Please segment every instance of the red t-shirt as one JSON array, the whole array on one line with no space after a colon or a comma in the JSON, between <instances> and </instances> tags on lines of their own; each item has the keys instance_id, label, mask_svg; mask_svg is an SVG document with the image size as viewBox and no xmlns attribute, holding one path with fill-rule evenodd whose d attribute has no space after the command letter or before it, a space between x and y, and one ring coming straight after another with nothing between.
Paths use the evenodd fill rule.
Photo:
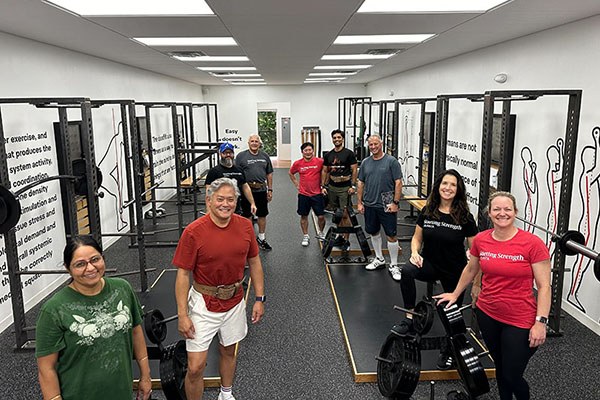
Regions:
<instances>
[{"instance_id":1,"label":"red t-shirt","mask_svg":"<svg viewBox=\"0 0 600 400\"><path fill-rule=\"evenodd\" d=\"M243 279L246 259L256 257L259 251L252 224L249 220L233 213L228 225L223 228L217 226L208 215L199 218L187 226L182 235L176 249L172 264L180 269L193 270L194 280L198 283L211 286L226 285L234 283ZM243 299L243 290L239 290L230 300L221 300L211 296L203 295L208 310L214 312L224 312L232 308Z\"/></svg>"},{"instance_id":2,"label":"red t-shirt","mask_svg":"<svg viewBox=\"0 0 600 400\"><path fill-rule=\"evenodd\" d=\"M321 173L323 165L323 159L314 156L310 161L307 161L303 158L298 160L293 163L290 169L290 173L293 174L299 173L299 193L310 197L321 194L321 190L320 186L321 182Z\"/></svg>"},{"instance_id":3,"label":"red t-shirt","mask_svg":"<svg viewBox=\"0 0 600 400\"><path fill-rule=\"evenodd\" d=\"M483 274L482 289L477 301L477 307L491 317L501 322L521 328L528 329L534 325L537 310L536 301L533 290L533 283L534 277L531 265L549 259L550 255L543 241L537 236L529 232L519 229L516 235L508 241L498 241L493 238L491 229L480 233L475 237L470 251L473 256L478 257Z\"/></svg>"}]
</instances>

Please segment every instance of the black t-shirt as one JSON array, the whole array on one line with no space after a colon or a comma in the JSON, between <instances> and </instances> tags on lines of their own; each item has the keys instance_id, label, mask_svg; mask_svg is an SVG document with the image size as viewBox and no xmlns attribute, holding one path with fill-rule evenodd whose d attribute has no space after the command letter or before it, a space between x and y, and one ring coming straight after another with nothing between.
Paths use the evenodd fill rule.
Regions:
<instances>
[{"instance_id":1,"label":"black t-shirt","mask_svg":"<svg viewBox=\"0 0 600 400\"><path fill-rule=\"evenodd\" d=\"M205 184L209 185L216 180L223 177L230 178L236 180L240 193L240 197L243 196L242 188L246 181L245 177L241 169L234 165L230 168L227 168L219 164L218 165L210 169L205 180Z\"/></svg>"},{"instance_id":2,"label":"black t-shirt","mask_svg":"<svg viewBox=\"0 0 600 400\"><path fill-rule=\"evenodd\" d=\"M456 224L450 214L440 213L440 219L438 220L432 217L425 217L422 212L417 219L417 225L423 229L423 242L422 255L423 259L428 260L437 270L453 275L460 274L467 264L466 249L464 241L468 237L475 236L479 231L472 215L469 212L467 224Z\"/></svg>"},{"instance_id":3,"label":"black t-shirt","mask_svg":"<svg viewBox=\"0 0 600 400\"><path fill-rule=\"evenodd\" d=\"M340 152L337 152L333 149L325 154L324 159L324 166L328 167L330 176L339 177L343 176L346 177L351 177L352 173L351 166L357 164L355 153L347 148L343 148ZM351 186L352 183L350 179L343 182L335 182L330 179L328 184L337 187Z\"/></svg>"}]
</instances>

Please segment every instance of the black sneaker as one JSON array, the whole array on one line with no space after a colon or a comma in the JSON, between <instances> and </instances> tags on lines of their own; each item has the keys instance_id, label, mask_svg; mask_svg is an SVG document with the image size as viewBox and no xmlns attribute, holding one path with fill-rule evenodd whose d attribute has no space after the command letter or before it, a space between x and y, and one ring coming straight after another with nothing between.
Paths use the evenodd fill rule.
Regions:
<instances>
[{"instance_id":1,"label":"black sneaker","mask_svg":"<svg viewBox=\"0 0 600 400\"><path fill-rule=\"evenodd\" d=\"M437 368L440 370L446 370L450 369L453 365L453 359L451 355L446 352L441 351L439 356L438 359L437 364Z\"/></svg>"},{"instance_id":2,"label":"black sneaker","mask_svg":"<svg viewBox=\"0 0 600 400\"><path fill-rule=\"evenodd\" d=\"M262 240L257 238L257 242L260 248L266 251L268 251L272 250L272 248L269 244L266 239Z\"/></svg>"},{"instance_id":3,"label":"black sneaker","mask_svg":"<svg viewBox=\"0 0 600 400\"><path fill-rule=\"evenodd\" d=\"M416 334L416 332L414 328L413 320L411 319L406 318L398 324L393 326L392 330L399 334L403 335L410 334Z\"/></svg>"}]
</instances>

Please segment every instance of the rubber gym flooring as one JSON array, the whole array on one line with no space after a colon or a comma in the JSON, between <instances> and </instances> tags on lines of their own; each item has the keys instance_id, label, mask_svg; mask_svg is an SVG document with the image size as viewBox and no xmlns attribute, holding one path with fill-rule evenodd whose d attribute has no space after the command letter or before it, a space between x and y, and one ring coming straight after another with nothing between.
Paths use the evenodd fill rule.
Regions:
<instances>
[{"instance_id":1,"label":"rubber gym flooring","mask_svg":"<svg viewBox=\"0 0 600 400\"><path fill-rule=\"evenodd\" d=\"M271 400L275 399L314 400L371 400L383 399L375 383L356 383L328 276L311 223L310 231L313 238L308 248L300 246L301 236L296 208L296 194L285 169L276 169L274 175L274 198L271 204L266 236L274 248L272 252L261 252L268 298L264 320L259 324L249 326L249 335L240 343L234 393L238 400ZM597 356L600 352L600 337L565 313L562 322L563 336L550 338L531 360L525 375L531 387L533 399L563 399L600 400L600 373ZM10 327L0 334L0 352L2 359L0 390L3 399L14 400L41 398L37 376L36 362L33 352L14 352L14 334ZM106 250L107 267L132 272L138 268L137 249L129 249L127 239L122 239ZM171 259L175 248L148 248L147 253L148 267L158 269L149 273L149 282L153 283L163 270L172 268ZM363 295L360 302L354 301L353 310L387 315L394 322L403 316L400 312L392 310L390 304L377 308L371 298ZM448 391L461 388L458 381L436 381L435 400L445 399ZM414 400L430 399L429 382L420 382L413 396ZM372 363L383 339L368 330L366 336L373 336L373 347L375 354L363 356ZM27 313L27 325L34 325L39 311L39 304ZM491 392L479 399L498 399L495 379L490 379ZM207 388L204 395L204 400L216 400L218 393L217 388ZM385 270L373 272L387 285L394 284ZM140 291L140 281L137 275L126 277L136 290ZM166 285L165 302L170 298L174 300L174 294ZM166 399L161 391L154 390L153 399ZM169 323L169 334L176 334L176 324ZM389 330L387 322L380 325ZM168 217L159 222L170 222Z\"/></svg>"}]
</instances>

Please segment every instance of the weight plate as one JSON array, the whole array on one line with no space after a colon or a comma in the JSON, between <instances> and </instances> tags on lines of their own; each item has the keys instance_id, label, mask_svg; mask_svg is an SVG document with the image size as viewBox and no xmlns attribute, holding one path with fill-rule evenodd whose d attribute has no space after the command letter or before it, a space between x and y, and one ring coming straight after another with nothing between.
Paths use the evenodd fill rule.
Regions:
<instances>
[{"instance_id":1,"label":"weight plate","mask_svg":"<svg viewBox=\"0 0 600 400\"><path fill-rule=\"evenodd\" d=\"M569 248L566 244L569 240L585 246L585 238L583 234L574 230L570 230L560 236L557 244L563 253L570 256L580 254L576 250Z\"/></svg>"},{"instance_id":2,"label":"weight plate","mask_svg":"<svg viewBox=\"0 0 600 400\"><path fill-rule=\"evenodd\" d=\"M438 315L445 329L446 333L449 337L462 333L466 333L466 325L463 318L462 314L459 310L459 307L455 304L454 304L446 310L446 305L447 304L443 303L436 306Z\"/></svg>"},{"instance_id":3,"label":"weight plate","mask_svg":"<svg viewBox=\"0 0 600 400\"><path fill-rule=\"evenodd\" d=\"M421 301L416 304L414 310L415 314L413 316L413 326L416 332L421 335L424 335L429 332L433 324L434 315L433 310L433 305L429 302L425 301Z\"/></svg>"},{"instance_id":4,"label":"weight plate","mask_svg":"<svg viewBox=\"0 0 600 400\"><path fill-rule=\"evenodd\" d=\"M144 315L144 324L146 335L149 341L157 345L161 343L165 340L167 333L167 327L164 321L164 316L159 310L155 309L150 311Z\"/></svg>"},{"instance_id":5,"label":"weight plate","mask_svg":"<svg viewBox=\"0 0 600 400\"><path fill-rule=\"evenodd\" d=\"M164 349L161 355L160 364L159 368L160 372L161 388L167 400L186 400L184 385L185 377L187 370L187 353L185 344L185 340L179 340L178 342L171 344Z\"/></svg>"},{"instance_id":6,"label":"weight plate","mask_svg":"<svg viewBox=\"0 0 600 400\"><path fill-rule=\"evenodd\" d=\"M356 235L362 252L365 258L366 258L372 255L372 252L369 245L368 241L364 232L360 226L356 226Z\"/></svg>"},{"instance_id":7,"label":"weight plate","mask_svg":"<svg viewBox=\"0 0 600 400\"><path fill-rule=\"evenodd\" d=\"M330 255L334 245L334 240L335 240L333 232L333 227L330 227L326 234L325 238L322 245L322 254L324 258L326 258Z\"/></svg>"},{"instance_id":8,"label":"weight plate","mask_svg":"<svg viewBox=\"0 0 600 400\"><path fill-rule=\"evenodd\" d=\"M483 367L475 350L468 341L465 334L457 334L450 339L458 371L465 389L473 398L489 392L489 383Z\"/></svg>"},{"instance_id":9,"label":"weight plate","mask_svg":"<svg viewBox=\"0 0 600 400\"><path fill-rule=\"evenodd\" d=\"M342 221L343 217L343 209L337 207L332 217L332 223L336 225L337 225Z\"/></svg>"},{"instance_id":10,"label":"weight plate","mask_svg":"<svg viewBox=\"0 0 600 400\"><path fill-rule=\"evenodd\" d=\"M598 256L595 261L594 266L594 273L597 280L600 281L600 256Z\"/></svg>"},{"instance_id":11,"label":"weight plate","mask_svg":"<svg viewBox=\"0 0 600 400\"><path fill-rule=\"evenodd\" d=\"M19 201L11 191L0 185L0 234L4 234L17 225L21 215L21 207Z\"/></svg>"},{"instance_id":12,"label":"weight plate","mask_svg":"<svg viewBox=\"0 0 600 400\"><path fill-rule=\"evenodd\" d=\"M377 368L377 379L380 392L383 396L398 399L409 399L415 391L419 380L421 365L421 354L420 349L416 341L412 338L404 337L393 334L390 334L386 339L380 350Z\"/></svg>"}]
</instances>

